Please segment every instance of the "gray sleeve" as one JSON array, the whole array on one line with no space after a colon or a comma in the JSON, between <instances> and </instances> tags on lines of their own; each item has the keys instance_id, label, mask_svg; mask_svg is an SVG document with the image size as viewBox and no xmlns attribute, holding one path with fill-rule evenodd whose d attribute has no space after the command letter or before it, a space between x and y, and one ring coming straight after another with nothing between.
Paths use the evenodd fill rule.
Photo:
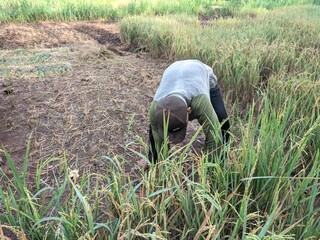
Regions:
<instances>
[{"instance_id":1,"label":"gray sleeve","mask_svg":"<svg viewBox=\"0 0 320 240\"><path fill-rule=\"evenodd\" d=\"M212 68L205 64L204 65L207 71L207 73L209 77L210 89L212 89L216 87L217 85L218 80L216 75L214 73Z\"/></svg>"}]
</instances>

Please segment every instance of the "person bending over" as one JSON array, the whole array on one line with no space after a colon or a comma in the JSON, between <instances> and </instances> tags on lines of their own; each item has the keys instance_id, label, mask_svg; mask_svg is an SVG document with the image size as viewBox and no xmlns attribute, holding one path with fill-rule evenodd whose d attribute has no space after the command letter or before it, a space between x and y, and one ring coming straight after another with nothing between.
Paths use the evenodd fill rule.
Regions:
<instances>
[{"instance_id":1,"label":"person bending over","mask_svg":"<svg viewBox=\"0 0 320 240\"><path fill-rule=\"evenodd\" d=\"M175 144L183 141L185 137L187 128L188 121L196 119L203 126L203 130L206 137L204 149L208 151L212 151L224 142L229 141L229 131L230 125L220 90L217 84L217 78L212 68L198 60L184 60L177 61L170 65L164 72L159 86L156 92L150 107L149 117L150 121L149 130L149 150L148 157L150 162L156 163L164 140L165 130L164 124L166 121L167 127L167 134L169 142ZM214 132L219 129L218 133L221 133L219 141L215 137Z\"/></svg>"}]
</instances>

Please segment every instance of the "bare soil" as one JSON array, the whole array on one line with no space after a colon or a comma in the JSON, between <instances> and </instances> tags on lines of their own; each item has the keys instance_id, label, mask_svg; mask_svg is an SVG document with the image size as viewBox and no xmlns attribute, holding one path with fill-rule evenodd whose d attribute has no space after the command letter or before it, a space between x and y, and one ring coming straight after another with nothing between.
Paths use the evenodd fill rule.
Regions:
<instances>
[{"instance_id":1,"label":"bare soil","mask_svg":"<svg viewBox=\"0 0 320 240\"><path fill-rule=\"evenodd\" d=\"M132 51L136 48L121 42L117 22L41 22L39 23L11 24L3 24L0 29L0 142L7 150L18 168L22 168L29 138L31 146L29 157L28 173L33 175L40 163L52 157L61 157L65 155L70 168L84 169L96 172L103 171L105 160L100 156L123 156L123 161L127 162L128 170L141 159L129 149L132 149L146 155L146 147L148 132L148 109L165 68L170 64L164 60L151 58L147 52ZM0 167L10 176L9 167L2 150L0 153Z\"/></svg>"}]
</instances>

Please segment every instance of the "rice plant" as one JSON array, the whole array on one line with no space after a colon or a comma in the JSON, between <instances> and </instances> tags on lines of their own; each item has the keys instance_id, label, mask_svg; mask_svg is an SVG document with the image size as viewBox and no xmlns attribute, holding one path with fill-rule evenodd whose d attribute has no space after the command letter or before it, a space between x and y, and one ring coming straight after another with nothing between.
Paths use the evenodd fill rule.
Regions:
<instances>
[{"instance_id":1,"label":"rice plant","mask_svg":"<svg viewBox=\"0 0 320 240\"><path fill-rule=\"evenodd\" d=\"M67 166L66 158L51 158L40 165L33 182L29 182L27 177L28 165L28 153L27 151L22 174L14 165L8 152L4 151L13 175L13 181L4 173L0 174L5 184L1 186L0 197L2 208L0 219L4 226L15 226L17 231L33 239L136 239L140 238L167 239L179 238L186 239L200 238L221 239L227 238L258 239L270 237L281 239L305 239L320 236L320 222L317 216L319 209L319 162L320 158L319 139L320 125L319 104L320 104L318 83L308 81L301 85L302 79L293 79L282 85L275 82L262 94L258 107L254 104L249 108L245 117L233 117L232 121L236 126L234 142L222 149L221 158L209 159L207 155L196 156L189 149L197 134L186 146L163 150L162 160L147 171L141 172L139 178L125 175L123 161L120 157L105 156L100 160L108 162L105 175L97 175L78 171ZM43 180L43 176L51 176L52 182Z\"/></svg>"},{"instance_id":2,"label":"rice plant","mask_svg":"<svg viewBox=\"0 0 320 240\"><path fill-rule=\"evenodd\" d=\"M4 237L2 229L9 230L22 239L318 239L320 235L319 209L320 205L319 187L320 159L320 112L319 57L320 27L318 6L300 6L259 12L254 16L215 20L211 25L201 25L196 16L184 15L173 15L152 17L144 16L129 17L121 21L121 34L123 41L149 49L154 57L162 57L172 60L187 58L197 58L212 66L228 96L227 101L235 103L236 107L229 116L233 127L231 142L223 147L219 155L212 158L205 153L197 154L189 150L201 127L186 146L168 149L165 143L161 155L161 162L150 166L148 171L140 170L134 175L128 175L125 170L126 157L107 155L98 160L105 163L105 173L100 175L84 171L79 172L76 166L69 166L65 155L48 159L39 165L34 176L28 175L29 145L22 166L15 165L9 153L2 145L1 150L10 169L9 173L0 169L0 237ZM53 59L51 53L35 55L25 59L25 52L19 50L15 59L42 66L43 62ZM127 144L126 149L139 157L147 159L146 154L132 149L130 144L137 144L147 151L147 145L141 136L134 136L133 141ZM125 11L138 14L150 8L146 2L137 8L134 4ZM67 8L64 14L71 20L78 12ZM0 57L0 67L16 62L6 62L6 57ZM130 135L134 115L131 116L126 134ZM253 1L234 1L238 4L253 4ZM160 14L169 9L164 1ZM91 12L84 10L80 15L90 17ZM63 65L57 71L68 71ZM293 1L283 1L289 5Z\"/></svg>"},{"instance_id":3,"label":"rice plant","mask_svg":"<svg viewBox=\"0 0 320 240\"><path fill-rule=\"evenodd\" d=\"M207 26L201 26L196 17L178 16L168 16L152 18L146 17L130 17L121 21L121 34L123 41L142 46L146 46L154 56L162 56L172 59L182 59L193 58L201 60L213 68L224 88L232 89L231 96L233 101L238 100L249 104L256 94L256 89L265 86L269 78L280 73L289 78L298 75L303 75L314 81L319 80L319 48L320 36L319 7L308 7L295 7L276 10L269 13L259 15L255 18L247 18L221 19Z\"/></svg>"},{"instance_id":4,"label":"rice plant","mask_svg":"<svg viewBox=\"0 0 320 240\"><path fill-rule=\"evenodd\" d=\"M279 1L271 0L265 1L219 0L196 0L192 1L184 0L177 1L171 0L156 0L152 1L144 0L123 0L119 1L111 0L96 0L92 1L86 0L79 1L71 0L66 1L64 0L55 1L49 0L44 1L38 0L4 0L0 2L0 23L15 22L30 22L52 20L74 21L77 20L115 20L120 19L126 16L135 15L155 15L178 14L198 15L206 17L216 18L223 17L229 17L238 12L241 8L248 9L257 8L270 9L282 6L311 3L315 4L319 4L318 0L285 0Z\"/></svg>"}]
</instances>

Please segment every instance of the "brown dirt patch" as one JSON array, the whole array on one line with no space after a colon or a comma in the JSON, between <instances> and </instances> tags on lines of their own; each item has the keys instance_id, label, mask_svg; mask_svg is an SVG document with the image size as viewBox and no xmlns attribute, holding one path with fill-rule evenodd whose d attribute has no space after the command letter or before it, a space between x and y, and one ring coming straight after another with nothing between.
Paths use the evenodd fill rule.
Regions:
<instances>
[{"instance_id":1,"label":"brown dirt patch","mask_svg":"<svg viewBox=\"0 0 320 240\"><path fill-rule=\"evenodd\" d=\"M13 49L22 48L26 49L33 48L49 48L75 44L90 44L94 45L101 44L111 44L119 46L121 44L119 34L117 23L99 22L42 22L38 23L30 23L2 24L0 32L0 49Z\"/></svg>"},{"instance_id":2,"label":"brown dirt patch","mask_svg":"<svg viewBox=\"0 0 320 240\"><path fill-rule=\"evenodd\" d=\"M170 63L164 61L152 59L147 52L132 53L125 50L131 47L121 43L117 23L97 22L76 22L68 23L46 22L44 23L16 24L2 25L0 31L0 142L8 150L17 166L22 167L28 139L32 133L29 169L29 174L33 174L39 163L53 156L61 157L65 154L71 168L76 168L104 172L103 167L105 161L101 160L101 156L123 156L124 161L128 161L128 166L133 165L140 159L128 149L133 148L139 152L146 153L147 132L148 126L148 108L162 75L163 71ZM0 167L9 173L8 167L2 151L0 154Z\"/></svg>"},{"instance_id":3,"label":"brown dirt patch","mask_svg":"<svg viewBox=\"0 0 320 240\"><path fill-rule=\"evenodd\" d=\"M0 31L0 80L1 98L0 113L0 141L9 151L17 165L21 165L25 154L28 137L32 132L32 140L30 158L30 168L36 168L39 161L43 161L52 156L61 156L65 152L70 163L77 163L79 167L84 166L88 169L98 163L101 156L121 154L127 155L125 145L133 141L138 136L145 138L147 126L148 107L166 64L162 61L151 59L147 53L132 53L123 51L122 48L129 49L120 42L118 28L116 23L95 22L50 23L16 24L3 25ZM1 164L5 164L3 154Z\"/></svg>"}]
</instances>

